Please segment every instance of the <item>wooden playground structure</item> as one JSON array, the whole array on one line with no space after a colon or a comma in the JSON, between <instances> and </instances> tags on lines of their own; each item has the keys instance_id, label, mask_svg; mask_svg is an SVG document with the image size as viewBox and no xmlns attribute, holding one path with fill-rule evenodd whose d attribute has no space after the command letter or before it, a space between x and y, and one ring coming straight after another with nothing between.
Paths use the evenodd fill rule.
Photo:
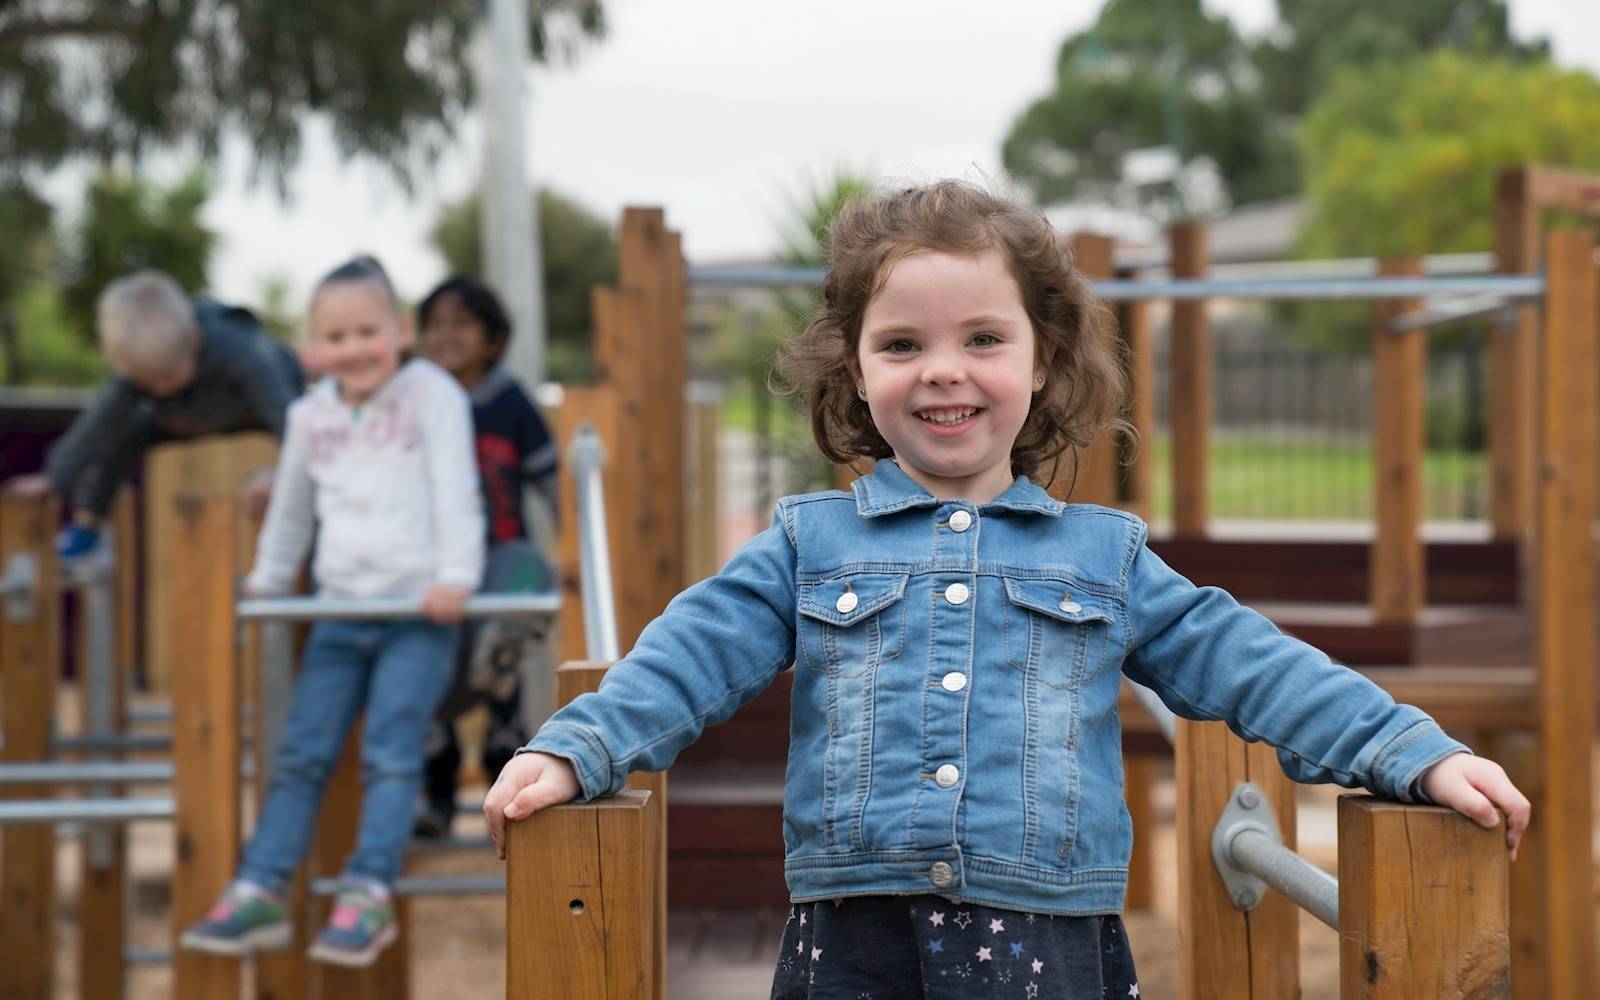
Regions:
<instances>
[{"instance_id":1,"label":"wooden playground structure","mask_svg":"<svg viewBox=\"0 0 1600 1000\"><path fill-rule=\"evenodd\" d=\"M1079 264L1119 306L1134 390L1131 421L1148 438L1154 428L1151 302L1171 299L1174 526L1155 548L1198 582L1226 585L1247 602L1281 592L1282 560L1292 558L1303 602L1342 605L1344 614L1279 623L1317 643L1316 627L1351 645L1410 652L1440 599L1469 609L1491 600L1523 609L1532 643L1519 663L1486 665L1421 662L1414 656L1358 666L1400 700L1417 704L1503 764L1536 805L1518 863L1508 868L1500 830L1483 830L1447 810L1347 796L1340 801L1337 909L1342 997L1596 997L1592 774L1596 698L1593 532L1600 418L1600 277L1592 228L1545 229L1549 212L1600 220L1600 180L1536 166L1506 171L1497 187L1497 261L1517 308L1494 336L1491 375L1492 540L1443 546L1424 540L1421 515L1426 326L1404 324L1445 280L1426 278L1418 261L1386 261L1360 292L1374 301L1376 515L1370 543L1249 543L1209 537L1206 459L1211 408L1206 298L1289 297L1298 289L1208 282L1204 225L1185 222L1170 232L1170 282L1116 273L1110 239L1082 233L1071 240ZM508 997L666 997L666 905L782 901L781 797L772 795L787 747L787 676L687 751L668 774L637 774L616 800L549 810L513 827L506 883ZM218 444L173 449L145 484L145 525L159 524L169 628L147 646L146 672L173 693L169 812L175 845L173 932L199 916L232 874L243 832L245 772L265 773L263 717L273 640L240 619L235 591L256 533L224 482L174 468L216 469ZM715 464L689 461L684 429L702 424L685 402L687 286L717 275L685 267L680 239L657 210L628 210L622 218L618 285L594 290L596 385L568 388L554 424L561 442L591 423L607 444L606 507L620 649L687 583L716 533ZM1285 848L1295 847L1294 798L1269 749L1236 740L1221 723L1178 723L1175 749L1131 696L1123 698L1128 803L1138 829L1148 827L1151 776L1163 755L1175 757L1182 996L1273 999L1299 996L1297 903L1277 891L1243 897L1219 875L1212 842L1221 817L1250 787L1271 808ZM52 504L0 495L0 727L0 763L114 759L128 748L68 750L51 726L61 637ZM54 826L0 825L0 997L51 997ZM125 899L121 820L84 818L108 846L84 854L82 996L122 997ZM268 997L409 995L406 933L373 970L359 972L308 964L303 948L254 960L256 993ZM563 587L557 704L597 686L607 664L587 661L576 531L560 536ZM296 912L306 913L318 877L334 874L354 834L359 768L348 752L328 796L315 856L297 885ZM1088 455L1074 498L1149 512L1153 472L1146 459L1122 460L1114 440ZM127 665L138 659L132 628L136 560L120 558L107 585L115 597L114 684L97 694L118 733L127 731ZM238 960L174 953L174 996L227 998L242 992ZM1128 907L1149 906L1150 837L1136 838ZM50 798L51 784L0 781L0 806ZM576 522L576 489L563 475L563 525ZM16 567L26 563L35 600L25 615ZM137 534L131 505L118 510L120 538Z\"/></svg>"}]
</instances>

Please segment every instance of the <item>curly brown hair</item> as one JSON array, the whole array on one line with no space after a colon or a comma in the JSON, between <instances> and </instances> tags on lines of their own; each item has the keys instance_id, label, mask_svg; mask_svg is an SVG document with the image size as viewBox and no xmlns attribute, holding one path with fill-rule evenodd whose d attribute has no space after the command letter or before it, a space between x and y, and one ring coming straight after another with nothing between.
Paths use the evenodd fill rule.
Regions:
<instances>
[{"instance_id":1,"label":"curly brown hair","mask_svg":"<svg viewBox=\"0 0 1600 1000\"><path fill-rule=\"evenodd\" d=\"M813 436L826 458L847 466L859 458L888 458L893 452L872 421L867 404L856 395L857 355L866 306L881 287L893 262L929 250L967 256L998 250L1016 283L1035 334L1035 350L1047 373L1045 389L1032 395L1029 413L1011 451L1012 473L1033 478L1049 463L1047 483L1055 480L1064 454L1076 475L1079 457L1098 433L1113 429L1132 434L1132 428L1121 416L1127 389L1111 312L1064 252L1052 227L1040 213L960 180L943 180L929 185L856 197L847 203L829 229L826 240L828 269L821 302L803 331L780 351L777 370L791 392L800 394L810 412Z\"/></svg>"}]
</instances>

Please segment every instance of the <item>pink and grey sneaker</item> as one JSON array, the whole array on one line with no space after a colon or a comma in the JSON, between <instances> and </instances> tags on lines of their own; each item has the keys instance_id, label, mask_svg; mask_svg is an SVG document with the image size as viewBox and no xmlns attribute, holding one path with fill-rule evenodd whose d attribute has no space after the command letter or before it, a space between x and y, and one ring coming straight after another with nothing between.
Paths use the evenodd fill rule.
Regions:
<instances>
[{"instance_id":1,"label":"pink and grey sneaker","mask_svg":"<svg viewBox=\"0 0 1600 1000\"><path fill-rule=\"evenodd\" d=\"M368 883L346 879L338 895L328 923L309 950L311 959L348 967L366 967L372 965L382 951L396 940L398 933L393 905L387 891Z\"/></svg>"},{"instance_id":2,"label":"pink and grey sneaker","mask_svg":"<svg viewBox=\"0 0 1600 1000\"><path fill-rule=\"evenodd\" d=\"M292 929L287 919L285 907L281 899L254 885L235 881L228 886L223 895L202 920L190 926L180 938L180 948L227 956L243 956L258 951L280 950L288 947L292 938Z\"/></svg>"}]
</instances>

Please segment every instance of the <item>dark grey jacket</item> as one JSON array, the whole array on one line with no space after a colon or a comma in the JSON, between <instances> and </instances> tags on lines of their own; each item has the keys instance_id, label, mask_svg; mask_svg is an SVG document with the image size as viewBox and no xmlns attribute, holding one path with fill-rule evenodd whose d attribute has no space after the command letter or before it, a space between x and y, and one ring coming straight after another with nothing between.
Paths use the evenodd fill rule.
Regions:
<instances>
[{"instance_id":1,"label":"dark grey jacket","mask_svg":"<svg viewBox=\"0 0 1600 1000\"><path fill-rule=\"evenodd\" d=\"M168 440L184 440L211 434L264 430L282 438L287 407L303 390L303 378L297 358L289 348L268 336L250 311L199 298L193 303L202 336L194 379L185 389L165 398L155 398L120 376L109 380L50 453L45 472L58 493L73 498L79 508L104 518L121 482L135 469L149 445Z\"/></svg>"}]
</instances>

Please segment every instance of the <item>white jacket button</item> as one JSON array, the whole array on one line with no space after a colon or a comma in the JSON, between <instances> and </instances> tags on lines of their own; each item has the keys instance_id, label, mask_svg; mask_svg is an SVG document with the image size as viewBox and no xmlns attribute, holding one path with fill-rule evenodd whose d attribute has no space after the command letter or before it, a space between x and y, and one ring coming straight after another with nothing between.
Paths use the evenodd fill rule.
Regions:
<instances>
[{"instance_id":1,"label":"white jacket button","mask_svg":"<svg viewBox=\"0 0 1600 1000\"><path fill-rule=\"evenodd\" d=\"M852 612L858 606L858 597L852 592L847 592L840 595L836 602L836 608L838 612L845 614Z\"/></svg>"},{"instance_id":2,"label":"white jacket button","mask_svg":"<svg viewBox=\"0 0 1600 1000\"><path fill-rule=\"evenodd\" d=\"M958 532L964 532L972 525L972 517L970 513L964 510L957 510L949 517L949 525L952 530Z\"/></svg>"},{"instance_id":3,"label":"white jacket button","mask_svg":"<svg viewBox=\"0 0 1600 1000\"><path fill-rule=\"evenodd\" d=\"M954 872L949 864L941 861L933 864L929 871L929 878L934 886L942 888L950 885L953 880Z\"/></svg>"},{"instance_id":4,"label":"white jacket button","mask_svg":"<svg viewBox=\"0 0 1600 1000\"><path fill-rule=\"evenodd\" d=\"M952 672L945 674L940 683L944 689L950 692L959 692L966 686L967 678L962 672Z\"/></svg>"},{"instance_id":5,"label":"white jacket button","mask_svg":"<svg viewBox=\"0 0 1600 1000\"><path fill-rule=\"evenodd\" d=\"M960 605L965 603L970 596L970 592L966 585L958 582L948 586L945 591L945 597L948 602L953 605Z\"/></svg>"},{"instance_id":6,"label":"white jacket button","mask_svg":"<svg viewBox=\"0 0 1600 1000\"><path fill-rule=\"evenodd\" d=\"M958 768L950 764L945 764L938 768L935 774L936 783L942 788L951 788L959 781L960 773Z\"/></svg>"}]
</instances>

